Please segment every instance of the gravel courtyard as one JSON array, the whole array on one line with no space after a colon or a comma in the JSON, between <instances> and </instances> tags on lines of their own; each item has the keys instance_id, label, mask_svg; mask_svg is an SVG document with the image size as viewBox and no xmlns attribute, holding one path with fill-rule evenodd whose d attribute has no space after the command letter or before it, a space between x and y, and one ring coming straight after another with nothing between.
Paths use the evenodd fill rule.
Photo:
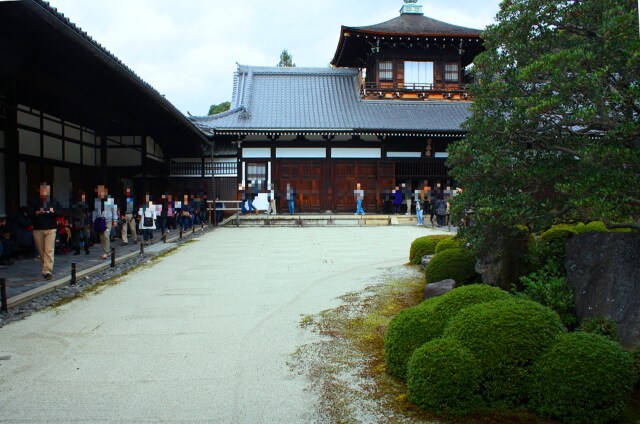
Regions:
<instances>
[{"instance_id":1,"label":"gravel courtyard","mask_svg":"<svg viewBox=\"0 0 640 424\"><path fill-rule=\"evenodd\" d=\"M303 228L222 228L184 246L152 266L124 276L121 283L58 308L38 313L25 320L0 328L0 422L181 422L286 423L313 422L313 395L305 389L307 380L292 373L286 363L297 346L313 341L315 336L298 326L302 317L338 305L337 296L364 288L387 268L408 262L409 245L415 238L436 232L420 227L396 226L391 227Z\"/></svg>"}]
</instances>

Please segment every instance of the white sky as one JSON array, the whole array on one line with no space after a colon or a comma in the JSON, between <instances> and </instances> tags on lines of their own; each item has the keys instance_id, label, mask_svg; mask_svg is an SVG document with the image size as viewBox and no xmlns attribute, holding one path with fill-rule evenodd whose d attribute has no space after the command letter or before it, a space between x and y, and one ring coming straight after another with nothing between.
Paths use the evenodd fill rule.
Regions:
<instances>
[{"instance_id":1,"label":"white sky","mask_svg":"<svg viewBox=\"0 0 640 424\"><path fill-rule=\"evenodd\" d=\"M282 49L288 49L298 67L327 67L335 52L339 38L341 25L350 26L372 25L397 17L403 1L397 0L116 0L49 0L49 3L106 48L162 94L185 114L206 115L210 105L230 100L236 63L247 65L276 66ZM494 22L494 17L499 9L500 0L420 0L426 16L457 25L481 29Z\"/></svg>"}]
</instances>

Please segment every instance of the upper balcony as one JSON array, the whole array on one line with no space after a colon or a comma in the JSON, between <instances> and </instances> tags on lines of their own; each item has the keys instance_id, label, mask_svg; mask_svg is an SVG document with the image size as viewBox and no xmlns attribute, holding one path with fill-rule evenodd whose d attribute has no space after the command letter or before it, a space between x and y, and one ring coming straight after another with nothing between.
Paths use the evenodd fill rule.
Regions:
<instances>
[{"instance_id":1,"label":"upper balcony","mask_svg":"<svg viewBox=\"0 0 640 424\"><path fill-rule=\"evenodd\" d=\"M419 101L436 100L467 101L471 100L467 84L439 83L422 83L418 84L408 83L380 82L363 82L361 85L361 95L363 99L370 100L406 100Z\"/></svg>"}]
</instances>

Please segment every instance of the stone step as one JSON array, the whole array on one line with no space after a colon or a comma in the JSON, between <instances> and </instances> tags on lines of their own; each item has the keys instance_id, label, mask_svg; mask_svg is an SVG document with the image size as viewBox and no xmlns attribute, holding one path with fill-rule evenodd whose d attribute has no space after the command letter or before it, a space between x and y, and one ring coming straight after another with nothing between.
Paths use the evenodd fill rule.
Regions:
<instances>
[{"instance_id":1,"label":"stone step","mask_svg":"<svg viewBox=\"0 0 640 424\"><path fill-rule=\"evenodd\" d=\"M341 214L311 214L289 215L272 215L259 214L255 215L235 216L225 220L221 225L226 226L261 227L273 226L274 227L311 227L334 226L378 226L401 225L416 225L417 222L416 217L376 214L360 216L361 215Z\"/></svg>"}]
</instances>

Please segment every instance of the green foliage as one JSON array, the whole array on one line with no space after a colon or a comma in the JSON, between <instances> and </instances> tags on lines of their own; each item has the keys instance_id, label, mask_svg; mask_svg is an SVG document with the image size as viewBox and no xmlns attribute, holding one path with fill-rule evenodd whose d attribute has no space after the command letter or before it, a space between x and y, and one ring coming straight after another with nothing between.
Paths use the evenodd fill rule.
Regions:
<instances>
[{"instance_id":1,"label":"green foliage","mask_svg":"<svg viewBox=\"0 0 640 424\"><path fill-rule=\"evenodd\" d=\"M456 237L450 237L439 242L436 248L435 253L439 253L445 250L453 248L464 248L467 241L462 238Z\"/></svg>"},{"instance_id":2,"label":"green foliage","mask_svg":"<svg viewBox=\"0 0 640 424\"><path fill-rule=\"evenodd\" d=\"M596 334L577 332L562 335L550 348L537 359L533 368L530 383L530 407L539 415L559 419L568 424L597 423L608 423L620 417L629 399L635 378L632 361L629 354L622 349L620 345Z\"/></svg>"},{"instance_id":3,"label":"green foliage","mask_svg":"<svg viewBox=\"0 0 640 424\"><path fill-rule=\"evenodd\" d=\"M389 373L401 377L405 376L407 364L414 350L423 344L441 336L449 320L464 308L480 303L511 298L508 293L500 289L485 285L470 285L457 288L444 295L428 299L417 306L403 310L391 320L386 332L384 341L386 366Z\"/></svg>"},{"instance_id":4,"label":"green foliage","mask_svg":"<svg viewBox=\"0 0 640 424\"><path fill-rule=\"evenodd\" d=\"M277 66L280 67L296 67L296 65L293 61L293 57L292 56L288 51L289 50L285 49L281 52L279 64L278 62Z\"/></svg>"},{"instance_id":5,"label":"green foliage","mask_svg":"<svg viewBox=\"0 0 640 424\"><path fill-rule=\"evenodd\" d=\"M636 381L635 385L636 389L640 387L640 346L639 346L631 352L631 356L633 361Z\"/></svg>"},{"instance_id":6,"label":"green foliage","mask_svg":"<svg viewBox=\"0 0 640 424\"><path fill-rule=\"evenodd\" d=\"M562 322L565 326L570 327L576 322L573 291L568 285L562 268L555 260L549 260L542 268L526 276L520 277L523 287L523 291L516 294L518 297L525 298L535 301L549 307L558 313Z\"/></svg>"},{"instance_id":7,"label":"green foliage","mask_svg":"<svg viewBox=\"0 0 640 424\"><path fill-rule=\"evenodd\" d=\"M430 236L426 236L420 237L413 241L410 248L409 259L412 264L420 264L422 257L426 255L430 255L434 254L437 246L441 241L451 237L452 236L440 235L432 235Z\"/></svg>"},{"instance_id":8,"label":"green foliage","mask_svg":"<svg viewBox=\"0 0 640 424\"><path fill-rule=\"evenodd\" d=\"M407 377L408 399L423 409L439 413L464 413L471 412L481 404L479 393L480 374L477 361L468 349L455 340L445 338L443 339L436 339L424 344L413 353L408 365Z\"/></svg>"},{"instance_id":9,"label":"green foliage","mask_svg":"<svg viewBox=\"0 0 640 424\"><path fill-rule=\"evenodd\" d=\"M468 249L450 248L434 255L427 265L425 271L425 279L427 284L440 281L447 279L454 279L457 285L471 284L478 276L475 269L476 258Z\"/></svg>"},{"instance_id":10,"label":"green foliage","mask_svg":"<svg viewBox=\"0 0 640 424\"><path fill-rule=\"evenodd\" d=\"M542 233L539 238L540 241L549 242L559 241L563 241L567 238L572 236L576 234L575 227L571 226L563 225L554 225L554 226Z\"/></svg>"},{"instance_id":11,"label":"green foliage","mask_svg":"<svg viewBox=\"0 0 640 424\"><path fill-rule=\"evenodd\" d=\"M526 397L526 386L522 383L527 380L531 366L537 357L550 346L558 335L565 331L557 314L550 309L536 302L519 299L511 299L483 303L465 308L450 320L443 334L444 337L453 338L469 349L479 362L482 379L481 384L483 397L491 406L502 407L511 407L520 405Z\"/></svg>"},{"instance_id":12,"label":"green foliage","mask_svg":"<svg viewBox=\"0 0 640 424\"><path fill-rule=\"evenodd\" d=\"M558 268L558 273L565 276L565 273L561 266L564 261L564 240L553 240L549 241L545 240L535 239L529 242L527 248L527 253L525 259L525 266L529 273L537 270L546 266L548 261L552 261Z\"/></svg>"},{"instance_id":13,"label":"green foliage","mask_svg":"<svg viewBox=\"0 0 640 424\"><path fill-rule=\"evenodd\" d=\"M637 80L640 73L637 0L560 1L556 0L509 0L502 2L496 24L489 26L483 34L485 52L474 59L474 67L478 83L471 88L474 99L469 120L465 124L468 136L450 145L448 163L452 174L465 189L453 205L452 218L455 223L468 211L473 211L474 224L461 230L475 248L490 247L497 235L507 235L518 224L524 224L534 232L548 227L558 219L578 221L592 219L636 225L640 219L640 149L637 144L640 131L640 85Z\"/></svg>"},{"instance_id":14,"label":"green foliage","mask_svg":"<svg viewBox=\"0 0 640 424\"><path fill-rule=\"evenodd\" d=\"M605 223L601 221L594 221L587 224L582 223L578 223L575 228L575 231L579 234L587 233L592 232L610 232L606 227Z\"/></svg>"},{"instance_id":15,"label":"green foliage","mask_svg":"<svg viewBox=\"0 0 640 424\"><path fill-rule=\"evenodd\" d=\"M416 348L433 339L440 336L442 329L437 316L432 312L442 297L434 297L417 306L403 310L390 321L385 334L384 344L385 362L387 371L391 374L405 379L408 361Z\"/></svg>"},{"instance_id":16,"label":"green foliage","mask_svg":"<svg viewBox=\"0 0 640 424\"><path fill-rule=\"evenodd\" d=\"M227 101L216 105L212 105L209 110L208 115L212 115L221 113L226 111L230 109L231 105L231 102Z\"/></svg>"},{"instance_id":17,"label":"green foliage","mask_svg":"<svg viewBox=\"0 0 640 424\"><path fill-rule=\"evenodd\" d=\"M605 317L591 317L583 320L580 324L577 330L587 333L597 334L607 338L615 342L620 342L617 333L617 326L615 321Z\"/></svg>"}]
</instances>

